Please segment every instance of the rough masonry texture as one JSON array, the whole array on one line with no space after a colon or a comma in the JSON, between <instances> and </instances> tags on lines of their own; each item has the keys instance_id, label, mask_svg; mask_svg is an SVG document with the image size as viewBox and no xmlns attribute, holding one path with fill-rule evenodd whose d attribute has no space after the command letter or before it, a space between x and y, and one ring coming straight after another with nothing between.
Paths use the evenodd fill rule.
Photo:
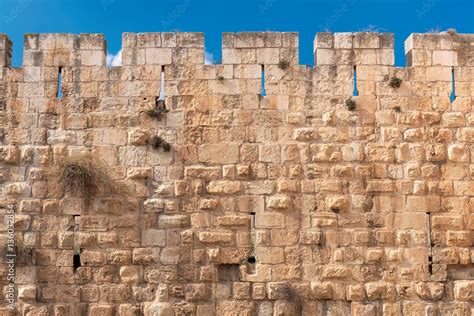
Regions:
<instances>
[{"instance_id":1,"label":"rough masonry texture","mask_svg":"<svg viewBox=\"0 0 474 316\"><path fill-rule=\"evenodd\" d=\"M7 269L5 255L7 206L15 206L16 275L15 286L15 313L30 315L474 315L474 252L472 248L474 221L474 118L472 110L474 91L474 35L450 34L412 34L405 42L407 68L394 67L393 34L382 33L318 33L314 44L315 68L299 65L297 33L223 33L222 64L204 66L204 37L202 33L124 33L121 67L106 67L106 42L101 34L26 34L22 68L11 68L11 43L6 35L0 35L0 240L2 244L0 315L16 314L6 307ZM112 181L126 189L84 196L54 186L48 172L63 158L87 155L104 161ZM157 105L163 71L166 110L160 120L146 114ZM150 141L156 135L172 145L169 152L151 147ZM402 79L399 89L389 86L391 77ZM346 108L346 100L355 101L355 109ZM266 96L261 95L263 68ZM355 84L360 95L352 96ZM456 99L449 100L454 86Z\"/></svg>"}]
</instances>

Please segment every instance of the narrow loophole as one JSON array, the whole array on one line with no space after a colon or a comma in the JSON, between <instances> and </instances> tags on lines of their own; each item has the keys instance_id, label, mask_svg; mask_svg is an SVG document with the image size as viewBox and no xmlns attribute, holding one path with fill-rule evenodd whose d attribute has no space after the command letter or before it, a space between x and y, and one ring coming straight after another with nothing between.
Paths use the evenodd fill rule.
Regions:
<instances>
[{"instance_id":1,"label":"narrow loophole","mask_svg":"<svg viewBox=\"0 0 474 316\"><path fill-rule=\"evenodd\" d=\"M80 266L81 268L80 252L81 251L78 251L74 254L73 259L73 269L74 273Z\"/></svg>"},{"instance_id":2,"label":"narrow loophole","mask_svg":"<svg viewBox=\"0 0 474 316\"><path fill-rule=\"evenodd\" d=\"M62 67L59 67L58 72L58 84L56 96L57 99L61 99L63 97L62 86Z\"/></svg>"},{"instance_id":3,"label":"narrow loophole","mask_svg":"<svg viewBox=\"0 0 474 316\"><path fill-rule=\"evenodd\" d=\"M164 101L165 99L165 66L161 66L160 83L160 91L159 98L157 99Z\"/></svg>"},{"instance_id":4,"label":"narrow loophole","mask_svg":"<svg viewBox=\"0 0 474 316\"><path fill-rule=\"evenodd\" d=\"M431 213L429 212L425 213L428 215L428 244L429 248L428 259L428 270L430 275L432 275L433 271L433 266L432 268L433 263L432 256L432 248L433 244L431 234Z\"/></svg>"},{"instance_id":5,"label":"narrow loophole","mask_svg":"<svg viewBox=\"0 0 474 316\"><path fill-rule=\"evenodd\" d=\"M261 91L260 95L264 97L265 96L267 95L265 87L265 72L264 65L261 65Z\"/></svg>"},{"instance_id":6,"label":"narrow loophole","mask_svg":"<svg viewBox=\"0 0 474 316\"><path fill-rule=\"evenodd\" d=\"M255 264L256 262L256 257L254 256L250 256L247 260L248 263L251 264Z\"/></svg>"},{"instance_id":7,"label":"narrow loophole","mask_svg":"<svg viewBox=\"0 0 474 316\"><path fill-rule=\"evenodd\" d=\"M455 101L456 97L455 92L455 71L453 66L451 69L452 88L452 90L450 96L450 101L451 103Z\"/></svg>"},{"instance_id":8,"label":"narrow loophole","mask_svg":"<svg viewBox=\"0 0 474 316\"><path fill-rule=\"evenodd\" d=\"M252 255L253 256L249 256L247 260L247 273L251 275L254 275L256 272L256 257Z\"/></svg>"},{"instance_id":9,"label":"narrow loophole","mask_svg":"<svg viewBox=\"0 0 474 316\"><path fill-rule=\"evenodd\" d=\"M353 69L353 96L359 96L359 93L357 87L357 66L354 66Z\"/></svg>"}]
</instances>

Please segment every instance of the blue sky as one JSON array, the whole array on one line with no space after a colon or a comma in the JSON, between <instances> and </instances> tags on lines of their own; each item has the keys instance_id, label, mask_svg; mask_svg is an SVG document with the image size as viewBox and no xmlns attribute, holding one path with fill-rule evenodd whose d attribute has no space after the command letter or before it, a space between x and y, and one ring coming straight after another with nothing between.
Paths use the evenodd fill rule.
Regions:
<instances>
[{"instance_id":1,"label":"blue sky","mask_svg":"<svg viewBox=\"0 0 474 316\"><path fill-rule=\"evenodd\" d=\"M433 29L445 30L453 27L460 33L474 33L474 0L468 0L290 0L154 0L0 0L0 33L5 33L14 41L13 66L20 66L22 62L23 33L104 33L108 43L108 52L115 54L121 49L121 32L197 31L205 33L206 50L213 55L215 60L219 60L221 53L221 32L256 31L298 31L300 38L300 63L313 65L313 40L316 32L327 30L334 32L370 30L395 33L396 65L403 66L405 62L403 43L411 32L426 32Z\"/></svg>"}]
</instances>

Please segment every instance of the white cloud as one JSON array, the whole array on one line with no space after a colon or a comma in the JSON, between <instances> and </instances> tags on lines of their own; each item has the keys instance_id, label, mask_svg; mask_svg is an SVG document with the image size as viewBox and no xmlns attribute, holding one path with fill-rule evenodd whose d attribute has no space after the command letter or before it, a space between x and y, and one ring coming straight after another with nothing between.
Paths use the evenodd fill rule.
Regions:
<instances>
[{"instance_id":1,"label":"white cloud","mask_svg":"<svg viewBox=\"0 0 474 316\"><path fill-rule=\"evenodd\" d=\"M108 53L107 54L107 65L108 67L121 66L122 64L122 50L120 50L116 55Z\"/></svg>"},{"instance_id":2,"label":"white cloud","mask_svg":"<svg viewBox=\"0 0 474 316\"><path fill-rule=\"evenodd\" d=\"M215 60L213 54L206 51L205 50L204 60L204 64L209 65L214 64L215 62Z\"/></svg>"}]
</instances>

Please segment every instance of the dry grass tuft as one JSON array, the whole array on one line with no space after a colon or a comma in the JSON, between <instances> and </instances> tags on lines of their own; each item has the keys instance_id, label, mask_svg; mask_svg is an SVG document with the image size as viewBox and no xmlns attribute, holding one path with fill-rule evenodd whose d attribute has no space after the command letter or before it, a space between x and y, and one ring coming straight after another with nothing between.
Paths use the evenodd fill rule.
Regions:
<instances>
[{"instance_id":1,"label":"dry grass tuft","mask_svg":"<svg viewBox=\"0 0 474 316\"><path fill-rule=\"evenodd\" d=\"M106 164L101 160L93 158L89 155L82 155L75 157L69 157L58 160L57 164L53 166L49 173L49 179L53 181L55 186L56 185L67 193L76 194L80 194L84 197L92 196L109 191L113 191L114 187L112 178L110 176L107 172L108 169Z\"/></svg>"},{"instance_id":2,"label":"dry grass tuft","mask_svg":"<svg viewBox=\"0 0 474 316\"><path fill-rule=\"evenodd\" d=\"M356 104L355 100L354 100L350 98L348 98L345 102L345 104L346 108L350 111L354 111L356 108Z\"/></svg>"},{"instance_id":3,"label":"dry grass tuft","mask_svg":"<svg viewBox=\"0 0 474 316\"><path fill-rule=\"evenodd\" d=\"M281 70L285 70L289 69L290 65L290 61L288 60L280 60L278 64L278 66Z\"/></svg>"}]
</instances>

